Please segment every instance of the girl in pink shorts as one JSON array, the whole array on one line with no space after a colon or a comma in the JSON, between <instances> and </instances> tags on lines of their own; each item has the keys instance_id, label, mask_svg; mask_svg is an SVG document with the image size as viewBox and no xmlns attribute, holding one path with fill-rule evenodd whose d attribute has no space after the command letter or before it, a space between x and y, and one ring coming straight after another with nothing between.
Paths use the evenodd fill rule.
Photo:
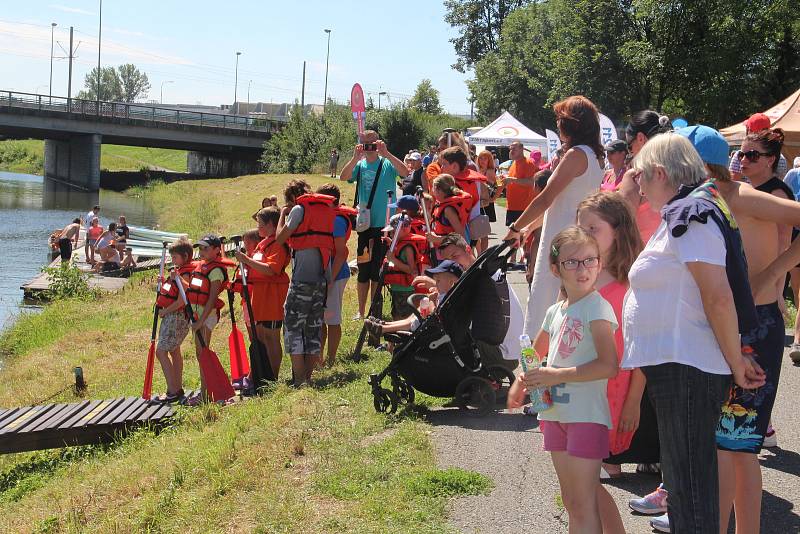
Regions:
<instances>
[{"instance_id":1,"label":"girl in pink shorts","mask_svg":"<svg viewBox=\"0 0 800 534\"><path fill-rule=\"evenodd\" d=\"M618 325L612 306L594 289L602 265L598 243L593 236L577 226L570 226L556 235L548 249L551 273L560 279L566 297L549 308L533 346L538 354L548 353L547 365L520 375L511 388L508 399L509 408L521 407L528 390L547 388L545 396L552 401L551 407L538 414L544 438L544 450L549 451L560 483L562 500L569 515L569 532L593 533L614 532L622 526L612 498L599 484L600 462L609 455L609 430L612 426L606 390L607 380L617 374L618 363L614 333Z\"/></svg>"}]
</instances>

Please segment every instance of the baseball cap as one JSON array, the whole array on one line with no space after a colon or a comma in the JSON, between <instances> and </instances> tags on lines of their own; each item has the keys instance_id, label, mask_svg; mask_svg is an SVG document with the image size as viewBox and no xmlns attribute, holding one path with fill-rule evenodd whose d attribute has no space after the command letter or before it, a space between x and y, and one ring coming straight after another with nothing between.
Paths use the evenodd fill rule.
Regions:
<instances>
[{"instance_id":1,"label":"baseball cap","mask_svg":"<svg viewBox=\"0 0 800 534\"><path fill-rule=\"evenodd\" d=\"M389 208L393 208L410 211L415 211L419 210L419 203L417 199L414 195L403 195L398 198L397 202L389 205Z\"/></svg>"},{"instance_id":2,"label":"baseball cap","mask_svg":"<svg viewBox=\"0 0 800 534\"><path fill-rule=\"evenodd\" d=\"M410 217L403 213L399 213L391 216L386 226L382 230L382 232L391 232L395 230L401 220L401 218L405 220L403 222L404 226L410 225Z\"/></svg>"},{"instance_id":3,"label":"baseball cap","mask_svg":"<svg viewBox=\"0 0 800 534\"><path fill-rule=\"evenodd\" d=\"M542 156L541 150L537 149L533 149L530 153L530 159L537 162L541 160Z\"/></svg>"},{"instance_id":4,"label":"baseball cap","mask_svg":"<svg viewBox=\"0 0 800 534\"><path fill-rule=\"evenodd\" d=\"M431 268L426 269L425 272L426 275L431 276L438 274L448 273L453 275L459 277L463 274L463 270L461 266L457 263L451 260L443 260L438 266Z\"/></svg>"},{"instance_id":5,"label":"baseball cap","mask_svg":"<svg viewBox=\"0 0 800 534\"><path fill-rule=\"evenodd\" d=\"M755 113L748 118L744 123L745 127L752 132L758 132L762 130L767 129L771 127L771 121L768 116L763 113Z\"/></svg>"},{"instance_id":6,"label":"baseball cap","mask_svg":"<svg viewBox=\"0 0 800 534\"><path fill-rule=\"evenodd\" d=\"M422 159L422 157L420 153L415 151L409 154L409 159L412 160L418 161Z\"/></svg>"},{"instance_id":7,"label":"baseball cap","mask_svg":"<svg viewBox=\"0 0 800 534\"><path fill-rule=\"evenodd\" d=\"M623 140L619 139L615 139L607 142L603 147L606 152L627 152L628 148L627 143Z\"/></svg>"},{"instance_id":8,"label":"baseball cap","mask_svg":"<svg viewBox=\"0 0 800 534\"><path fill-rule=\"evenodd\" d=\"M676 130L676 133L685 137L689 140L697 151L704 163L727 166L729 162L729 147L728 143L721 133L710 127L703 125L694 125Z\"/></svg>"},{"instance_id":9,"label":"baseball cap","mask_svg":"<svg viewBox=\"0 0 800 534\"><path fill-rule=\"evenodd\" d=\"M194 246L200 246L221 247L222 243L221 239L217 236L213 234L207 234L199 240L194 243Z\"/></svg>"}]
</instances>

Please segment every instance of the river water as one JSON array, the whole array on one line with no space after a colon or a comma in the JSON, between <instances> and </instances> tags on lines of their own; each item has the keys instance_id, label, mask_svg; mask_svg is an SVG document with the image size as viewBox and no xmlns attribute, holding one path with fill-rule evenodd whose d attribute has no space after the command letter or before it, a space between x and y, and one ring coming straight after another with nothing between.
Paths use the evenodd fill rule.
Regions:
<instances>
[{"instance_id":1,"label":"river water","mask_svg":"<svg viewBox=\"0 0 800 534\"><path fill-rule=\"evenodd\" d=\"M40 307L23 302L21 284L32 278L51 261L48 243L50 232L65 227L73 218L84 216L96 203L101 206L100 218L104 225L122 215L126 215L128 224L150 227L155 226L155 217L146 202L116 192L105 190L93 193L78 191L35 175L11 173L0 171L0 330L7 327L21 311L36 311Z\"/></svg>"}]
</instances>

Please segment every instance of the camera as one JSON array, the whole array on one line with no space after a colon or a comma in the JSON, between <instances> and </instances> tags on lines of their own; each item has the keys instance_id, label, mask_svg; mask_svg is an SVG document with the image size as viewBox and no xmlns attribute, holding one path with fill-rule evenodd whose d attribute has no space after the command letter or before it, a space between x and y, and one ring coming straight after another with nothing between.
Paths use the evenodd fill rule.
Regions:
<instances>
[{"instance_id":1,"label":"camera","mask_svg":"<svg viewBox=\"0 0 800 534\"><path fill-rule=\"evenodd\" d=\"M366 151L376 151L377 149L377 144L375 143L364 143L363 146L363 150Z\"/></svg>"}]
</instances>

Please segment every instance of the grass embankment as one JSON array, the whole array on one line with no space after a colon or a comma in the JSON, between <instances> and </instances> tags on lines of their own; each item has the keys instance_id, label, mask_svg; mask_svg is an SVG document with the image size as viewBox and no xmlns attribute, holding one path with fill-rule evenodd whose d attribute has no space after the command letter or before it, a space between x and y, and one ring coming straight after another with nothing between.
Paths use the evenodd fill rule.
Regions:
<instances>
[{"instance_id":1,"label":"grass embankment","mask_svg":"<svg viewBox=\"0 0 800 534\"><path fill-rule=\"evenodd\" d=\"M109 447L88 447L0 456L0 532L447 532L444 514L448 496L488 491L489 479L463 470L437 470L427 424L419 416L434 400L418 395L422 408L393 417L375 413L366 378L386 366L388 354L368 350L368 359L358 364L342 359L332 368L318 371L313 388L294 390L284 385L291 372L286 357L278 385L268 396L223 408L212 406L180 410L171 427L157 436L144 430ZM140 394L147 349L154 273L136 275L122 292L89 302L62 302L51 305L40 315L22 317L0 340L4 364L0 398L2 407L36 402L69 383L73 366L84 367L91 399ZM230 180L212 180L151 186L147 191L164 217L162 227L191 229L193 236L210 228L224 233L250 226L249 217L265 194L279 193L289 176L251 176ZM217 209L207 228L189 225L185 216L197 210L202 199L213 199ZM231 324L226 310L211 342L224 366L228 366L227 336ZM351 351L361 324L345 319L340 356ZM197 361L186 358L185 386L198 386ZM351 286L346 293L344 318L355 312L355 290ZM163 391L165 386L157 364L154 391ZM75 401L73 393L62 393L54 402ZM184 354L194 353L188 340L183 346ZM326 180L310 177L315 186Z\"/></svg>"},{"instance_id":2,"label":"grass embankment","mask_svg":"<svg viewBox=\"0 0 800 534\"><path fill-rule=\"evenodd\" d=\"M149 168L162 168L177 172L187 172L186 151L154 148L111 145L103 144L101 150L101 169L113 171L130 170L137 171L144 167ZM8 140L0 142L0 170L32 174L39 174L43 173L44 149L44 141L38 140Z\"/></svg>"}]
</instances>

